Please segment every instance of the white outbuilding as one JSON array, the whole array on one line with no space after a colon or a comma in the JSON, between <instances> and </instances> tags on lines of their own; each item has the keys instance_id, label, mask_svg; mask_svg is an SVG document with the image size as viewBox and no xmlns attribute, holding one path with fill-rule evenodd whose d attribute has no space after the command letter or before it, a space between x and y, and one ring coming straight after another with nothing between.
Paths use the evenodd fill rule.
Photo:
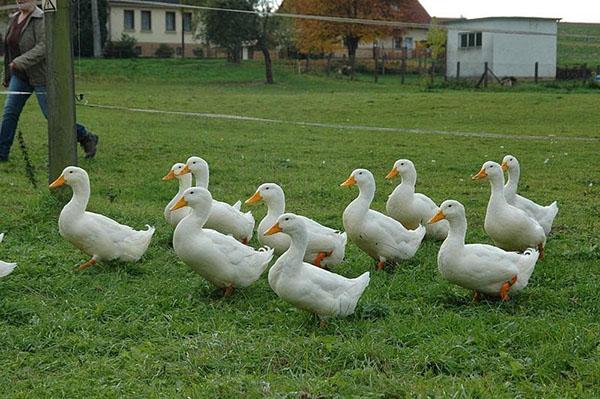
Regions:
<instances>
[{"instance_id":1,"label":"white outbuilding","mask_svg":"<svg viewBox=\"0 0 600 399\"><path fill-rule=\"evenodd\" d=\"M485 64L487 61L489 70L498 77L531 78L535 77L536 63L538 71L538 77L543 79L556 78L558 19L526 17L489 17L474 19L460 19L446 22L447 30L447 77L452 78L460 77L471 78L481 77L485 70Z\"/></svg>"}]
</instances>

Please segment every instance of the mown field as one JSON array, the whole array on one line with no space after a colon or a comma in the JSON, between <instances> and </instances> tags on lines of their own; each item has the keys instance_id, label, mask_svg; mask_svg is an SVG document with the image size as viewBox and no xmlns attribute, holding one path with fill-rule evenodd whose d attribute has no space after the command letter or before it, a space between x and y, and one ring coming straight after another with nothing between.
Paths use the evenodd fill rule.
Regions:
<instances>
[{"instance_id":1,"label":"mown field","mask_svg":"<svg viewBox=\"0 0 600 399\"><path fill-rule=\"evenodd\" d=\"M149 250L139 264L102 263L77 274L72 268L88 258L58 236L57 220L63 201L47 191L45 123L34 100L29 102L20 124L40 187L31 187L19 148L14 147L9 164L0 164L0 231L8 233L0 248L0 259L20 263L13 274L0 280L0 382L2 397L271 397L275 398L418 397L598 397L600 376L600 171L600 119L597 90L536 89L515 91L427 90L417 85L401 86L396 77L385 77L375 86L367 76L352 82L276 69L277 85L264 86L260 64L228 65L221 61L83 61L77 66L77 91L85 93L89 104L260 117L285 121L422 129L419 133L381 132L177 115L140 113L78 106L78 119L101 136L97 159L79 162L91 175L92 193L89 208L135 227L154 224L157 230ZM470 293L441 279L435 262L439 243L425 242L414 258L384 272L374 273L355 315L320 328L316 319L280 300L270 289L265 274L257 284L226 299L213 297L213 288L176 258L170 244L172 231L161 216L164 207L176 190L174 184L160 181L172 164L193 154L204 157L211 166L210 188L215 198L230 202L249 197L260 183L271 181L283 185L289 209L341 230L343 209L358 193L338 186L357 167L369 168L377 177L378 191L372 207L381 211L395 184L382 179L397 158L412 158L419 171L418 189L439 202L450 197L465 203L469 224L468 241L490 243L482 227L490 186L469 180L485 160L500 160L508 152L520 158L522 167L521 193L541 203L559 202L560 212L546 250L546 259L539 263L527 289L506 304L492 299L472 304ZM374 271L374 261L349 243L346 262L334 271L353 277L366 270ZM439 130L497 134L467 137L430 132ZM259 221L266 212L261 205L251 208Z\"/></svg>"},{"instance_id":2,"label":"mown field","mask_svg":"<svg viewBox=\"0 0 600 399\"><path fill-rule=\"evenodd\" d=\"M586 64L591 68L595 68L600 65L600 24L593 24L561 23L559 26L559 34L573 35L575 36L559 36L558 41L558 62L559 66L577 65Z\"/></svg>"}]
</instances>

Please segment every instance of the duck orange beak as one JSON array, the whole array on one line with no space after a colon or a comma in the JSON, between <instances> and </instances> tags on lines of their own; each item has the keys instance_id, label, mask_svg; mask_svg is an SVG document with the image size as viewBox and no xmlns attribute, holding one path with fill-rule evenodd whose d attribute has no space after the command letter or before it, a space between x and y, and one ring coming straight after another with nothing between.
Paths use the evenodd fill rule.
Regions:
<instances>
[{"instance_id":1,"label":"duck orange beak","mask_svg":"<svg viewBox=\"0 0 600 399\"><path fill-rule=\"evenodd\" d=\"M353 186L358 183L357 182L353 175L349 177L349 178L342 183L341 182L340 186L345 187L349 187Z\"/></svg>"},{"instance_id":2,"label":"duck orange beak","mask_svg":"<svg viewBox=\"0 0 600 399\"><path fill-rule=\"evenodd\" d=\"M484 178L488 176L484 168L482 168L477 175L473 176L472 179L473 180L479 180Z\"/></svg>"},{"instance_id":3,"label":"duck orange beak","mask_svg":"<svg viewBox=\"0 0 600 399\"><path fill-rule=\"evenodd\" d=\"M446 217L444 213L440 210L426 223L428 224L432 224L438 222L442 220Z\"/></svg>"},{"instance_id":4,"label":"duck orange beak","mask_svg":"<svg viewBox=\"0 0 600 399\"><path fill-rule=\"evenodd\" d=\"M278 223L277 223L274 225L265 232L265 235L269 236L277 233L282 232L282 230Z\"/></svg>"},{"instance_id":5,"label":"duck orange beak","mask_svg":"<svg viewBox=\"0 0 600 399\"><path fill-rule=\"evenodd\" d=\"M176 176L173 170L170 170L168 174L161 179L164 181L168 181L174 179Z\"/></svg>"},{"instance_id":6,"label":"duck orange beak","mask_svg":"<svg viewBox=\"0 0 600 399\"><path fill-rule=\"evenodd\" d=\"M185 165L184 166L181 171L178 175L183 175L191 172L191 171L188 166L187 164Z\"/></svg>"},{"instance_id":7,"label":"duck orange beak","mask_svg":"<svg viewBox=\"0 0 600 399\"><path fill-rule=\"evenodd\" d=\"M257 191L257 192L245 201L245 204L253 204L263 199L261 195L260 192Z\"/></svg>"},{"instance_id":8,"label":"duck orange beak","mask_svg":"<svg viewBox=\"0 0 600 399\"><path fill-rule=\"evenodd\" d=\"M61 175L49 185L49 188L56 188L61 186L65 184L65 179L63 175Z\"/></svg>"},{"instance_id":9,"label":"duck orange beak","mask_svg":"<svg viewBox=\"0 0 600 399\"><path fill-rule=\"evenodd\" d=\"M385 177L385 179L391 179L395 178L399 174L398 170L394 167Z\"/></svg>"},{"instance_id":10,"label":"duck orange beak","mask_svg":"<svg viewBox=\"0 0 600 399\"><path fill-rule=\"evenodd\" d=\"M507 171L508 169L508 163L504 161L503 161L501 165L501 169L504 171Z\"/></svg>"},{"instance_id":11,"label":"duck orange beak","mask_svg":"<svg viewBox=\"0 0 600 399\"><path fill-rule=\"evenodd\" d=\"M184 207L188 205L188 203L185 198L186 197L181 197L176 204L172 207L171 206L171 211L175 211L176 210Z\"/></svg>"}]
</instances>

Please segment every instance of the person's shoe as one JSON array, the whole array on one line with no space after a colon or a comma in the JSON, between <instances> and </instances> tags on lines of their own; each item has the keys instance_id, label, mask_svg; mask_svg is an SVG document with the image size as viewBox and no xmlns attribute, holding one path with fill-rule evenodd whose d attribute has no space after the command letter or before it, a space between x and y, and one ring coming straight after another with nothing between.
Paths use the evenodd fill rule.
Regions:
<instances>
[{"instance_id":1,"label":"person's shoe","mask_svg":"<svg viewBox=\"0 0 600 399\"><path fill-rule=\"evenodd\" d=\"M95 155L97 150L97 146L99 139L99 138L96 134L90 133L89 133L85 140L81 142L81 145L84 150L85 154L85 159L92 159Z\"/></svg>"}]
</instances>

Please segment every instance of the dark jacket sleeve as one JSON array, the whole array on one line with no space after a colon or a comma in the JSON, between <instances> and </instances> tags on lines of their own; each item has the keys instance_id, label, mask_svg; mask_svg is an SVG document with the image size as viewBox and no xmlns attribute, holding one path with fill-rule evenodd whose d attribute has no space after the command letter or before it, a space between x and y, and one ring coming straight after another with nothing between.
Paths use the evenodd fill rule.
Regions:
<instances>
[{"instance_id":1,"label":"dark jacket sleeve","mask_svg":"<svg viewBox=\"0 0 600 399\"><path fill-rule=\"evenodd\" d=\"M8 45L6 39L11 28L13 20L15 19L11 18L9 21L7 29L5 33L3 42L4 52L4 56L3 60L4 64L4 71L3 82L5 86L7 86L9 82L10 78L10 74L8 58Z\"/></svg>"},{"instance_id":2,"label":"dark jacket sleeve","mask_svg":"<svg viewBox=\"0 0 600 399\"><path fill-rule=\"evenodd\" d=\"M30 22L33 26L36 43L34 47L14 59L13 62L17 67L23 70L26 70L44 60L46 56L45 34L44 21L40 18L36 18Z\"/></svg>"}]
</instances>

